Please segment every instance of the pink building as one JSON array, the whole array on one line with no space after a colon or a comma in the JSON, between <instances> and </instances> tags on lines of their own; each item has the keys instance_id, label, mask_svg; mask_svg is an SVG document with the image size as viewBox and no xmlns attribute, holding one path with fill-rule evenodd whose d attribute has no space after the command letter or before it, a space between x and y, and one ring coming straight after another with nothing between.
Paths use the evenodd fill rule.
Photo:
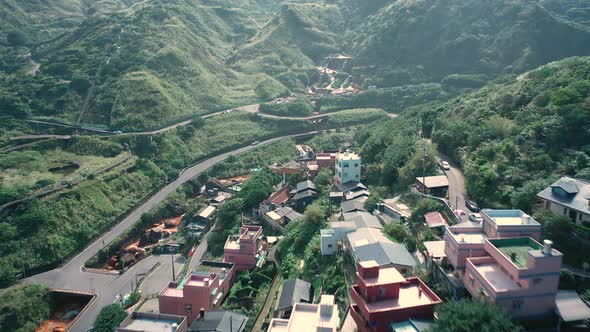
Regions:
<instances>
[{"instance_id":1,"label":"pink building","mask_svg":"<svg viewBox=\"0 0 590 332\"><path fill-rule=\"evenodd\" d=\"M358 284L352 285L350 291L351 299L356 304L351 304L350 313L358 328L358 332L382 332L391 331L391 323L405 321L411 318L433 319L434 307L443 301L417 277L405 278L393 267L380 267L376 261L360 262L358 268Z\"/></svg>"},{"instance_id":2,"label":"pink building","mask_svg":"<svg viewBox=\"0 0 590 332\"><path fill-rule=\"evenodd\" d=\"M558 290L559 278L562 259L562 254L558 251L551 248L552 242L546 239L543 246L536 241L529 237L518 238L484 239L484 249L488 256L467 258L464 279L465 287L474 297L485 298L505 308L507 312L515 318L532 318L546 315L554 312L556 295Z\"/></svg>"},{"instance_id":3,"label":"pink building","mask_svg":"<svg viewBox=\"0 0 590 332\"><path fill-rule=\"evenodd\" d=\"M226 262L235 264L238 271L248 270L262 264L264 256L264 252L266 249L266 245L262 239L262 226L257 226L250 225L241 227L240 234L229 236L224 247L224 261Z\"/></svg>"},{"instance_id":4,"label":"pink building","mask_svg":"<svg viewBox=\"0 0 590 332\"><path fill-rule=\"evenodd\" d=\"M488 255L484 248L484 243L486 239L490 238L531 237L537 241L540 239L541 225L531 217L519 210L493 210L485 209L480 212L483 219L481 224L469 222L461 223L453 226L447 227L444 235L445 245L445 253L449 262L454 268L457 275L461 277L465 268L466 260L469 257L479 257Z\"/></svg>"},{"instance_id":5,"label":"pink building","mask_svg":"<svg viewBox=\"0 0 590 332\"><path fill-rule=\"evenodd\" d=\"M160 313L174 315L187 316L189 325L198 315L201 309L209 311L220 306L235 280L236 268L234 264L230 263L207 261L203 261L192 273L180 282L172 282L159 293L159 309Z\"/></svg>"}]
</instances>

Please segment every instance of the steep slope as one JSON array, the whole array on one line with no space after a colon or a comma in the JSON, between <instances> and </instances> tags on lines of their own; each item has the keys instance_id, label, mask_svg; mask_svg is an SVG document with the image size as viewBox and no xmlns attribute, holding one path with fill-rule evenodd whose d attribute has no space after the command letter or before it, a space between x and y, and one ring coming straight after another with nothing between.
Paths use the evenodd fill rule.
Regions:
<instances>
[{"instance_id":1,"label":"steep slope","mask_svg":"<svg viewBox=\"0 0 590 332\"><path fill-rule=\"evenodd\" d=\"M348 36L351 41L348 46L358 57L359 69L368 76L377 75L378 79L371 81L378 86L388 86L427 81L438 81L452 74L472 75L479 74L494 76L500 73L518 73L552 61L570 56L590 54L590 31L585 26L572 23L557 17L540 6L538 0L506 0L490 1L468 0L398 0L390 3L368 19L366 23L353 30Z\"/></svg>"},{"instance_id":2,"label":"steep slope","mask_svg":"<svg viewBox=\"0 0 590 332\"><path fill-rule=\"evenodd\" d=\"M285 4L276 15L228 61L237 70L252 73L261 71L276 78L291 89L300 90L308 84L315 67L325 56L340 51L338 36L344 32L344 20L339 6L332 4L303 3L299 4Z\"/></svg>"},{"instance_id":3,"label":"steep slope","mask_svg":"<svg viewBox=\"0 0 590 332\"><path fill-rule=\"evenodd\" d=\"M23 76L20 67L7 68L8 75L1 76L15 99L11 103L14 115L48 117L71 123L84 123L128 131L161 126L168 123L212 111L271 98L285 93L285 87L264 74L246 75L227 68L223 63L235 46L256 33L258 22L251 16L252 12L227 3L222 7L208 4L215 2L191 0L163 4L159 1L144 1L124 10L88 18L78 28L47 43L37 45L33 50L33 56L41 65L41 74L33 78Z\"/></svg>"},{"instance_id":4,"label":"steep slope","mask_svg":"<svg viewBox=\"0 0 590 332\"><path fill-rule=\"evenodd\" d=\"M515 78L493 83L478 91L461 97L425 111L425 119L431 119L434 128L433 141L437 143L440 149L464 165L469 194L489 206L514 206L529 210L535 202L534 194L550 182L552 177L564 174L586 178L590 177L590 57L567 59L549 64Z\"/></svg>"}]
</instances>

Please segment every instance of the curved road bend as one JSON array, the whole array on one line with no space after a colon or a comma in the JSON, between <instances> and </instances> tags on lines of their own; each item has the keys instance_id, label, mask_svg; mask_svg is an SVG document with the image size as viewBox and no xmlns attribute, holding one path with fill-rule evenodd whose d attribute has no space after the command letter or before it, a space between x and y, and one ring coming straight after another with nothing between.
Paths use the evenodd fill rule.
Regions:
<instances>
[{"instance_id":1,"label":"curved road bend","mask_svg":"<svg viewBox=\"0 0 590 332\"><path fill-rule=\"evenodd\" d=\"M118 294L130 292L136 274L147 273L156 262L170 265L170 256L166 255L148 257L132 267L122 275L114 275L82 272L82 267L84 263L126 230L138 221L143 213L147 212L186 182L227 158L282 139L308 135L318 133L316 131L301 134L287 135L267 140L257 145L250 145L210 158L188 168L180 174L178 178L165 186L127 216L118 224L105 234L60 268L49 271L25 279L21 282L35 284L43 284L50 287L96 293L97 298L80 317L69 331L88 331L102 307L113 302ZM168 280L160 280L162 289Z\"/></svg>"}]
</instances>

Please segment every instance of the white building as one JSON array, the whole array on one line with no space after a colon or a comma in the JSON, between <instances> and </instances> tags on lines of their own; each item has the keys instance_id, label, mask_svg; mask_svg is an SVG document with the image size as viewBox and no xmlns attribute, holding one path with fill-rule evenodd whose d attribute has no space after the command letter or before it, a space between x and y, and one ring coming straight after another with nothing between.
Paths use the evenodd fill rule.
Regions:
<instances>
[{"instance_id":1,"label":"white building","mask_svg":"<svg viewBox=\"0 0 590 332\"><path fill-rule=\"evenodd\" d=\"M336 180L339 185L345 184L350 182L355 183L360 182L361 172L361 158L358 154L351 152L347 151L343 153L338 153L336 157L335 166Z\"/></svg>"},{"instance_id":2,"label":"white building","mask_svg":"<svg viewBox=\"0 0 590 332\"><path fill-rule=\"evenodd\" d=\"M536 195L541 199L542 207L558 215L562 215L568 217L573 221L579 224L586 223L590 223L590 183L584 180L567 177L563 177Z\"/></svg>"},{"instance_id":3,"label":"white building","mask_svg":"<svg viewBox=\"0 0 590 332\"><path fill-rule=\"evenodd\" d=\"M337 242L335 237L335 233L333 229L324 229L320 231L321 252L323 256L329 255L333 255L336 251L337 247Z\"/></svg>"},{"instance_id":4,"label":"white building","mask_svg":"<svg viewBox=\"0 0 590 332\"><path fill-rule=\"evenodd\" d=\"M289 319L283 319L273 318L268 328L267 332L337 332L340 320L339 315L338 306L333 295L325 295L321 295L320 304L296 303L294 306Z\"/></svg>"}]
</instances>

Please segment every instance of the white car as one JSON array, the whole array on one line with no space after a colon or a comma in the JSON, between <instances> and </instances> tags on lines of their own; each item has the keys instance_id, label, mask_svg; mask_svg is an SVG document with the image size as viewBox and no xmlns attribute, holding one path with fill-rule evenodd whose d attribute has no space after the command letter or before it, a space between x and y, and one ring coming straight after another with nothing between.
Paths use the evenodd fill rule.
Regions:
<instances>
[{"instance_id":1,"label":"white car","mask_svg":"<svg viewBox=\"0 0 590 332\"><path fill-rule=\"evenodd\" d=\"M483 219L479 213L471 213L469 216L469 220L476 223L480 223L484 220Z\"/></svg>"},{"instance_id":2,"label":"white car","mask_svg":"<svg viewBox=\"0 0 590 332\"><path fill-rule=\"evenodd\" d=\"M254 141L254 143L253 141L251 145L255 146L253 145L257 145L261 142L258 141Z\"/></svg>"},{"instance_id":3,"label":"white car","mask_svg":"<svg viewBox=\"0 0 590 332\"><path fill-rule=\"evenodd\" d=\"M449 163L446 161L442 161L441 164L442 169L445 170L450 170L450 168L451 168Z\"/></svg>"}]
</instances>

